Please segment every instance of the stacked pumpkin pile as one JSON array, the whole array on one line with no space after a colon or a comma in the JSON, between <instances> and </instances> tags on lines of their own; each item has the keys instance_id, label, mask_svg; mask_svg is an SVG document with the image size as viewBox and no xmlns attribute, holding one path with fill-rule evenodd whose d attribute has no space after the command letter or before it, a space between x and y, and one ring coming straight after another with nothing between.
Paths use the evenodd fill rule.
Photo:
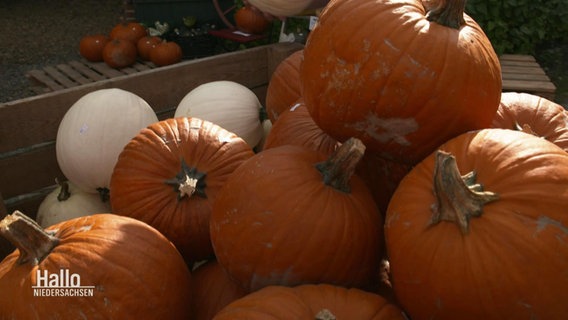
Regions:
<instances>
[{"instance_id":1,"label":"stacked pumpkin pile","mask_svg":"<svg viewBox=\"0 0 568 320\"><path fill-rule=\"evenodd\" d=\"M148 29L138 22L123 22L114 26L108 35L102 34L85 35L80 41L79 46L79 52L82 57L91 62L105 62L108 66L118 69L128 67L134 65L138 59L151 62L158 66L163 66L177 63L181 61L183 55L181 47L175 42L171 41L167 41L158 36L148 34Z\"/></svg>"},{"instance_id":2,"label":"stacked pumpkin pile","mask_svg":"<svg viewBox=\"0 0 568 320\"><path fill-rule=\"evenodd\" d=\"M525 93L501 93L500 65L491 45L475 21L463 13L464 1L423 2L416 0L371 1L357 0L334 0L324 10L304 49L290 56L279 65L269 83L265 108L273 127L264 133L258 114L261 105L251 91L237 84L223 81L205 84L189 92L179 105L174 118L158 121L147 103L133 94L112 88L80 98L61 122L57 143L58 161L67 178L84 192L102 195L110 204L109 210L57 223L44 230L19 213L0 222L0 232L20 248L0 264L0 286L12 296L24 297L19 305L0 296L0 314L24 319L30 314L56 314L66 318L82 315L115 319L139 314L153 318L186 319L426 319L534 318L559 319L567 313L568 218L564 212L568 187L568 115L559 104ZM63 297L58 304L28 306L36 268L56 273L61 268L77 269L96 290L94 297ZM93 123L93 104L104 118ZM124 290L136 291L137 297L129 297Z\"/></svg>"}]
</instances>

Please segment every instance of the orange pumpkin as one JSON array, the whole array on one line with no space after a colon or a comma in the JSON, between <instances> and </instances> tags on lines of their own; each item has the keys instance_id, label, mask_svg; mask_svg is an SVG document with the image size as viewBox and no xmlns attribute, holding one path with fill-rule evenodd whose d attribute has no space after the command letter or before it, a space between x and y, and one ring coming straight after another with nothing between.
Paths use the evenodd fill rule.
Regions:
<instances>
[{"instance_id":1,"label":"orange pumpkin","mask_svg":"<svg viewBox=\"0 0 568 320\"><path fill-rule=\"evenodd\" d=\"M164 66L174 64L179 62L182 60L183 54L182 50L179 44L175 42L171 41L163 41L156 45L149 53L150 61L158 66Z\"/></svg>"},{"instance_id":2,"label":"orange pumpkin","mask_svg":"<svg viewBox=\"0 0 568 320\"><path fill-rule=\"evenodd\" d=\"M273 124L271 129L267 136L264 146L264 150L284 145L292 145L303 146L313 150L322 152L327 155L331 154L337 149L340 144L339 142L324 132L317 126L311 117L302 99L299 99L297 103L285 111L281 113L277 121Z\"/></svg>"},{"instance_id":3,"label":"orange pumpkin","mask_svg":"<svg viewBox=\"0 0 568 320\"><path fill-rule=\"evenodd\" d=\"M110 182L110 199L113 213L135 218L152 225L172 241L189 263L202 260L213 256L209 232L209 218L212 207L220 191L233 171L254 154L250 146L243 140L234 134L210 122L195 118L179 117L156 122L144 129L128 143L118 157Z\"/></svg>"},{"instance_id":4,"label":"orange pumpkin","mask_svg":"<svg viewBox=\"0 0 568 320\"><path fill-rule=\"evenodd\" d=\"M136 45L139 39L149 34L146 29L143 25L138 22L134 21L126 21L117 24L112 28L109 35L111 39L118 39L127 40L131 42Z\"/></svg>"},{"instance_id":5,"label":"orange pumpkin","mask_svg":"<svg viewBox=\"0 0 568 320\"><path fill-rule=\"evenodd\" d=\"M262 151L240 165L228 179L214 205L210 220L211 238L217 259L230 276L248 291L253 291L269 285L283 285L287 286L322 282L347 286L365 287L376 280L382 255L382 218L369 191L362 180L353 174L354 168L362 155L365 146L355 139L344 143L329 159L323 154L303 147L287 145Z\"/></svg>"},{"instance_id":6,"label":"orange pumpkin","mask_svg":"<svg viewBox=\"0 0 568 320\"><path fill-rule=\"evenodd\" d=\"M475 21L464 13L465 1L437 1L443 7L426 12L422 0L353 0L349 1L332 1L324 9L304 48L304 59L301 71L302 95L315 122L326 132L341 142L353 136L359 138L369 149L380 153L382 157L414 165L448 139L467 131L489 127L499 103L502 88L500 63L489 40Z\"/></svg>"},{"instance_id":7,"label":"orange pumpkin","mask_svg":"<svg viewBox=\"0 0 568 320\"><path fill-rule=\"evenodd\" d=\"M188 319L191 315L191 274L179 253L169 240L153 228L139 221L106 213L77 218L56 224L44 230L30 218L17 211L0 221L0 234L10 240L18 248L0 263L0 319Z\"/></svg>"},{"instance_id":8,"label":"orange pumpkin","mask_svg":"<svg viewBox=\"0 0 568 320\"><path fill-rule=\"evenodd\" d=\"M412 319L561 319L567 314L568 280L566 273L568 269L568 216L565 211L568 197L568 153L549 141L518 131L499 129L484 129L463 134L440 146L439 150L420 163L403 179L390 202L385 223L386 242L390 263L393 288L400 304Z\"/></svg>"},{"instance_id":9,"label":"orange pumpkin","mask_svg":"<svg viewBox=\"0 0 568 320\"><path fill-rule=\"evenodd\" d=\"M103 61L103 50L105 46L109 41L109 37L105 35L99 34L94 35L87 35L81 38L79 45L79 52L82 57L89 61L94 62L99 62Z\"/></svg>"},{"instance_id":10,"label":"orange pumpkin","mask_svg":"<svg viewBox=\"0 0 568 320\"><path fill-rule=\"evenodd\" d=\"M230 303L246 295L246 291L229 278L227 274L217 261L211 260L197 267L192 274L192 293L193 315L192 319L197 320L210 320L224 307Z\"/></svg>"},{"instance_id":11,"label":"orange pumpkin","mask_svg":"<svg viewBox=\"0 0 568 320\"><path fill-rule=\"evenodd\" d=\"M109 66L116 69L127 67L133 65L136 61L137 56L137 52L136 45L129 41L124 39L112 39L104 46L102 54L104 62Z\"/></svg>"},{"instance_id":12,"label":"orange pumpkin","mask_svg":"<svg viewBox=\"0 0 568 320\"><path fill-rule=\"evenodd\" d=\"M501 101L492 125L495 128L500 128L518 130L524 131L546 139L556 144L568 152L568 114L562 106L554 102L536 95L528 93L506 92L502 94Z\"/></svg>"},{"instance_id":13,"label":"orange pumpkin","mask_svg":"<svg viewBox=\"0 0 568 320\"><path fill-rule=\"evenodd\" d=\"M235 12L234 17L235 23L238 29L243 32L253 34L261 34L265 32L269 26L270 22L261 11L255 10L248 6L245 6L240 8Z\"/></svg>"},{"instance_id":14,"label":"orange pumpkin","mask_svg":"<svg viewBox=\"0 0 568 320\"><path fill-rule=\"evenodd\" d=\"M150 51L163 41L160 37L156 36L148 36L141 37L137 43L137 49L139 57L144 60L149 61L150 59Z\"/></svg>"},{"instance_id":15,"label":"orange pumpkin","mask_svg":"<svg viewBox=\"0 0 568 320\"><path fill-rule=\"evenodd\" d=\"M402 311L395 305L390 303L379 295L353 288L347 288L325 284L317 285L303 285L295 287L273 286L264 288L235 301L224 308L213 318L214 320L237 319L259 320L270 319L310 319L323 320L330 319L385 320L406 319Z\"/></svg>"},{"instance_id":16,"label":"orange pumpkin","mask_svg":"<svg viewBox=\"0 0 568 320\"><path fill-rule=\"evenodd\" d=\"M271 77L268 86L266 96L266 106L265 106L269 119L274 123L282 112L289 109L297 100L301 98L300 72L301 64L303 60L303 50L299 50L290 55L278 64Z\"/></svg>"}]
</instances>

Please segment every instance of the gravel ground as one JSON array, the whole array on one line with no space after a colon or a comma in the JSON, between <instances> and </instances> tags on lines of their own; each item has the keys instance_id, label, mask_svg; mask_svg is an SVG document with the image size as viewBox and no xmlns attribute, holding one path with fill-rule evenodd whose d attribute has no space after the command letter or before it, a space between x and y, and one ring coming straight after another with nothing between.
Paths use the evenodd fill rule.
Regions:
<instances>
[{"instance_id":1,"label":"gravel ground","mask_svg":"<svg viewBox=\"0 0 568 320\"><path fill-rule=\"evenodd\" d=\"M104 33L108 34L114 25L121 21L125 0L0 0L0 30L4 30L0 35L0 42L2 46L0 50L0 103L28 97L35 94L30 88L30 81L24 76L27 71L66 62L79 58L78 47L80 39L87 34ZM552 44L537 50L537 58L541 64L558 88L556 101L568 108L568 44Z\"/></svg>"},{"instance_id":2,"label":"gravel ground","mask_svg":"<svg viewBox=\"0 0 568 320\"><path fill-rule=\"evenodd\" d=\"M0 35L0 41L2 45L0 51L0 102L5 102L31 96L36 94L30 90L30 81L24 76L27 71L70 61L79 57L78 50L79 41L85 34L104 33L108 34L114 25L119 22L122 16L123 0L24 0L12 1L0 0L0 30L4 30Z\"/></svg>"}]
</instances>

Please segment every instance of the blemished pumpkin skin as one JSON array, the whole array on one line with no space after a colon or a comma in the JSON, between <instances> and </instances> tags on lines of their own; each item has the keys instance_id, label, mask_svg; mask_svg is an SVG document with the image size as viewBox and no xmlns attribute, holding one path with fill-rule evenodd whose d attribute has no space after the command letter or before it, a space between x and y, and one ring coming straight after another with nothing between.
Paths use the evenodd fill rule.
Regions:
<instances>
[{"instance_id":1,"label":"blemished pumpkin skin","mask_svg":"<svg viewBox=\"0 0 568 320\"><path fill-rule=\"evenodd\" d=\"M213 319L218 320L230 319L263 320L267 319L280 320L300 320L351 319L363 320L400 319L406 319L401 309L395 305L390 303L380 295L353 288L347 288L325 284L316 284L314 285L302 285L294 287L270 286L262 289L233 302L221 310Z\"/></svg>"},{"instance_id":2,"label":"blemished pumpkin skin","mask_svg":"<svg viewBox=\"0 0 568 320\"><path fill-rule=\"evenodd\" d=\"M127 144L119 156L110 181L110 194L113 213L135 218L148 223L157 229L170 239L189 263L206 259L213 255L209 233L209 218L211 210L220 190L234 170L242 163L254 155L251 147L243 140L232 133L210 122L196 118L180 117L163 120L150 125L144 129Z\"/></svg>"},{"instance_id":3,"label":"blemished pumpkin skin","mask_svg":"<svg viewBox=\"0 0 568 320\"><path fill-rule=\"evenodd\" d=\"M128 40L124 39L111 39L104 47L102 53L103 61L110 67L118 69L126 67L133 65L136 61L137 55L137 51L136 44Z\"/></svg>"},{"instance_id":4,"label":"blemished pumpkin skin","mask_svg":"<svg viewBox=\"0 0 568 320\"><path fill-rule=\"evenodd\" d=\"M504 92L501 97L501 101L492 125L495 128L500 128L524 131L543 138L554 143L568 152L568 114L562 106L554 102L540 96L528 93L510 92Z\"/></svg>"},{"instance_id":5,"label":"blemished pumpkin skin","mask_svg":"<svg viewBox=\"0 0 568 320\"><path fill-rule=\"evenodd\" d=\"M402 181L390 202L385 223L385 236L391 271L392 285L401 307L414 319L562 319L568 312L568 306L565 302L568 298L566 270L568 270L568 216L566 209L568 198L568 153L550 142L523 132L504 129L484 129L463 134L449 141L415 167ZM465 176L475 171L476 177ZM457 168L450 166L455 162Z\"/></svg>"},{"instance_id":6,"label":"blemished pumpkin skin","mask_svg":"<svg viewBox=\"0 0 568 320\"><path fill-rule=\"evenodd\" d=\"M25 234L34 236L23 239L22 235L15 236L27 244L7 256L0 264L0 319L177 319L188 319L191 315L191 274L180 254L167 238L146 224L130 218L104 213L73 219L51 226L44 231L39 227L33 232L11 224L7 226L0 222L1 233L17 234L13 230L26 230ZM94 286L92 296L34 296L33 286L46 284L37 282L36 272L52 274L58 274L67 268L70 274L78 274L81 286ZM29 260L21 260L29 247L32 255L25 255ZM40 244L50 244L43 249L38 248ZM39 257L35 264L36 251Z\"/></svg>"},{"instance_id":7,"label":"blemished pumpkin skin","mask_svg":"<svg viewBox=\"0 0 568 320\"><path fill-rule=\"evenodd\" d=\"M197 320L210 320L224 307L230 303L246 295L248 293L229 277L225 271L216 260L211 260L197 267L192 273L192 305L193 315L192 319Z\"/></svg>"},{"instance_id":8,"label":"blemished pumpkin skin","mask_svg":"<svg viewBox=\"0 0 568 320\"><path fill-rule=\"evenodd\" d=\"M272 148L284 145L292 145L303 146L313 150L321 152L327 155L331 155L337 148L341 144L336 140L321 130L315 123L311 117L302 99L280 114L277 121L273 124L264 144L264 149Z\"/></svg>"},{"instance_id":9,"label":"blemished pumpkin skin","mask_svg":"<svg viewBox=\"0 0 568 320\"><path fill-rule=\"evenodd\" d=\"M382 157L414 165L432 152L441 144L451 138L466 131L489 127L499 103L502 87L500 63L491 43L482 30L473 19L457 10L464 1L439 1L453 6L445 24L456 24L460 27L450 27L428 19L438 19L436 14L428 14L421 0L368 1L364 0L330 1L321 14L317 25L311 32L304 49L304 59L301 71L302 95L315 122L325 131L340 141L353 137L361 139L368 149L381 153Z\"/></svg>"},{"instance_id":10,"label":"blemished pumpkin skin","mask_svg":"<svg viewBox=\"0 0 568 320\"><path fill-rule=\"evenodd\" d=\"M249 292L270 285L281 285L290 286L308 283L327 283L364 288L376 280L383 251L382 218L367 187L361 179L354 175L343 176L344 170L337 168L318 170L318 164L328 163L326 155L300 146L286 145L262 151L243 163L230 176L215 203L211 215L211 238L217 260L234 280ZM346 183L348 190L338 188L337 181L342 188Z\"/></svg>"},{"instance_id":11,"label":"blemished pumpkin skin","mask_svg":"<svg viewBox=\"0 0 568 320\"><path fill-rule=\"evenodd\" d=\"M289 109L297 100L301 99L300 70L303 59L303 50L298 50L287 57L282 61L278 65L271 76L267 89L265 106L268 117L274 123L278 118L281 113Z\"/></svg>"}]
</instances>

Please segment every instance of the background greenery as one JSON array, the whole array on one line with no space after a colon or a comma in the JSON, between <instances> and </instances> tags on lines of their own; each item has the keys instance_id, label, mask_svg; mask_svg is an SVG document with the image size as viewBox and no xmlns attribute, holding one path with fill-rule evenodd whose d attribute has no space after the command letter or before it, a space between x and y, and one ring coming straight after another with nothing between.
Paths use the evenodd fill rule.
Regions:
<instances>
[{"instance_id":1,"label":"background greenery","mask_svg":"<svg viewBox=\"0 0 568 320\"><path fill-rule=\"evenodd\" d=\"M466 11L483 29L492 43L497 53L534 54L539 46L550 43L564 43L568 42L568 1L564 0L467 0Z\"/></svg>"}]
</instances>

